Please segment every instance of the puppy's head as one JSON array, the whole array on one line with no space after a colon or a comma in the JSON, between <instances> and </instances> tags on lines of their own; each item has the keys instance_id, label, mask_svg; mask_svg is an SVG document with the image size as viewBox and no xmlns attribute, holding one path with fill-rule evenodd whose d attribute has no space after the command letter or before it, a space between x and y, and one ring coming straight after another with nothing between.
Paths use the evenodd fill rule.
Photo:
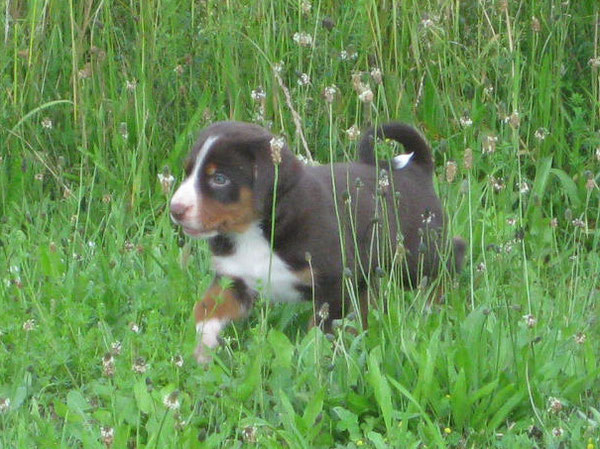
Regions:
<instances>
[{"instance_id":1,"label":"puppy's head","mask_svg":"<svg viewBox=\"0 0 600 449\"><path fill-rule=\"evenodd\" d=\"M244 232L251 224L261 218L268 202L268 195L272 193L274 178L274 166L270 156L270 142L272 135L266 130L256 125L239 122L219 122L208 127L201 134L185 163L185 179L173 196L170 207L173 221L182 226L185 233L193 237L206 238L222 233ZM286 167L296 160L288 149L283 148L280 170L287 171Z\"/></svg>"}]
</instances>

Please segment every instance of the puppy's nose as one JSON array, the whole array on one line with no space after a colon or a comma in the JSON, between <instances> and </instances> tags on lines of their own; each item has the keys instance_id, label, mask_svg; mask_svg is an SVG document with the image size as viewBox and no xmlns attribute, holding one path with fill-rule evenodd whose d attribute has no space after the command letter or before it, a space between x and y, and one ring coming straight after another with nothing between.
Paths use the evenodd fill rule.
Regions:
<instances>
[{"instance_id":1,"label":"puppy's nose","mask_svg":"<svg viewBox=\"0 0 600 449\"><path fill-rule=\"evenodd\" d=\"M170 206L170 211L172 216L175 220L180 221L183 219L185 214L190 207L190 206L183 203L177 202L172 202Z\"/></svg>"}]
</instances>

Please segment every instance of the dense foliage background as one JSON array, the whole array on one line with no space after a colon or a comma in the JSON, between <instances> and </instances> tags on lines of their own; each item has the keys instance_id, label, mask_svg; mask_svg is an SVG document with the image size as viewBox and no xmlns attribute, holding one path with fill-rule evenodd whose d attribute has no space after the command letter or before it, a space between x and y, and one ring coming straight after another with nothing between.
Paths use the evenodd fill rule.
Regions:
<instances>
[{"instance_id":1,"label":"dense foliage background","mask_svg":"<svg viewBox=\"0 0 600 449\"><path fill-rule=\"evenodd\" d=\"M600 48L598 1L488 0L471 1L425 0L294 1L290 0L2 0L0 10L0 447L167 448L196 447L415 448L419 447L594 448L600 444L599 298ZM395 118L418 125L434 146L438 190L448 210L452 231L469 241L467 264L459 280L441 280L447 293L443 304L429 302L434 285L403 293L391 277L380 280L380 295L389 312L372 311L369 331L355 336L341 325L332 337L307 328L308 307L259 305L248 321L231 326L213 364L198 368L191 356L195 342L191 308L212 277L206 243L183 240L170 222L166 208L172 186L159 180L158 174L182 179L182 159L201 126L221 119L256 121L283 135L296 153L306 155L299 128L314 159L324 162L355 159L355 129Z\"/></svg>"}]
</instances>

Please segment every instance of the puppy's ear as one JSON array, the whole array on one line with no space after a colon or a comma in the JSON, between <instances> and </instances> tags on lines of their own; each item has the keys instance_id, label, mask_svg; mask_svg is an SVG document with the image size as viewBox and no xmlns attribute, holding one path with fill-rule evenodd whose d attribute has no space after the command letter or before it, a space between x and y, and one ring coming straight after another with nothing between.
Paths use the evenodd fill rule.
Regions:
<instances>
[{"instance_id":1,"label":"puppy's ear","mask_svg":"<svg viewBox=\"0 0 600 449\"><path fill-rule=\"evenodd\" d=\"M255 209L264 217L270 216L273 203L276 165L272 159L270 141L266 141L256 148L253 165L254 193ZM277 166L278 175L277 178L277 201L279 201L292 186L296 183L301 168L301 164L285 144L281 150L281 161Z\"/></svg>"}]
</instances>

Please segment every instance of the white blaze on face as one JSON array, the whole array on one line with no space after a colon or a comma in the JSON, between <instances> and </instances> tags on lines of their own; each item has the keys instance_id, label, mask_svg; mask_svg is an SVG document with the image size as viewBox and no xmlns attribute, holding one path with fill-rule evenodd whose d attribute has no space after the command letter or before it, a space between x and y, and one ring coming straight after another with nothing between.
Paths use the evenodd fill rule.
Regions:
<instances>
[{"instance_id":1,"label":"white blaze on face","mask_svg":"<svg viewBox=\"0 0 600 449\"><path fill-rule=\"evenodd\" d=\"M200 169L210 149L217 140L219 136L210 136L205 141L197 155L192 171L179 187L171 199L171 204L176 204L186 210L185 214L180 221L173 219L176 223L184 226L184 229L195 231L201 231L202 225L199 221L200 210L201 206L201 198L197 187L200 174Z\"/></svg>"}]
</instances>

